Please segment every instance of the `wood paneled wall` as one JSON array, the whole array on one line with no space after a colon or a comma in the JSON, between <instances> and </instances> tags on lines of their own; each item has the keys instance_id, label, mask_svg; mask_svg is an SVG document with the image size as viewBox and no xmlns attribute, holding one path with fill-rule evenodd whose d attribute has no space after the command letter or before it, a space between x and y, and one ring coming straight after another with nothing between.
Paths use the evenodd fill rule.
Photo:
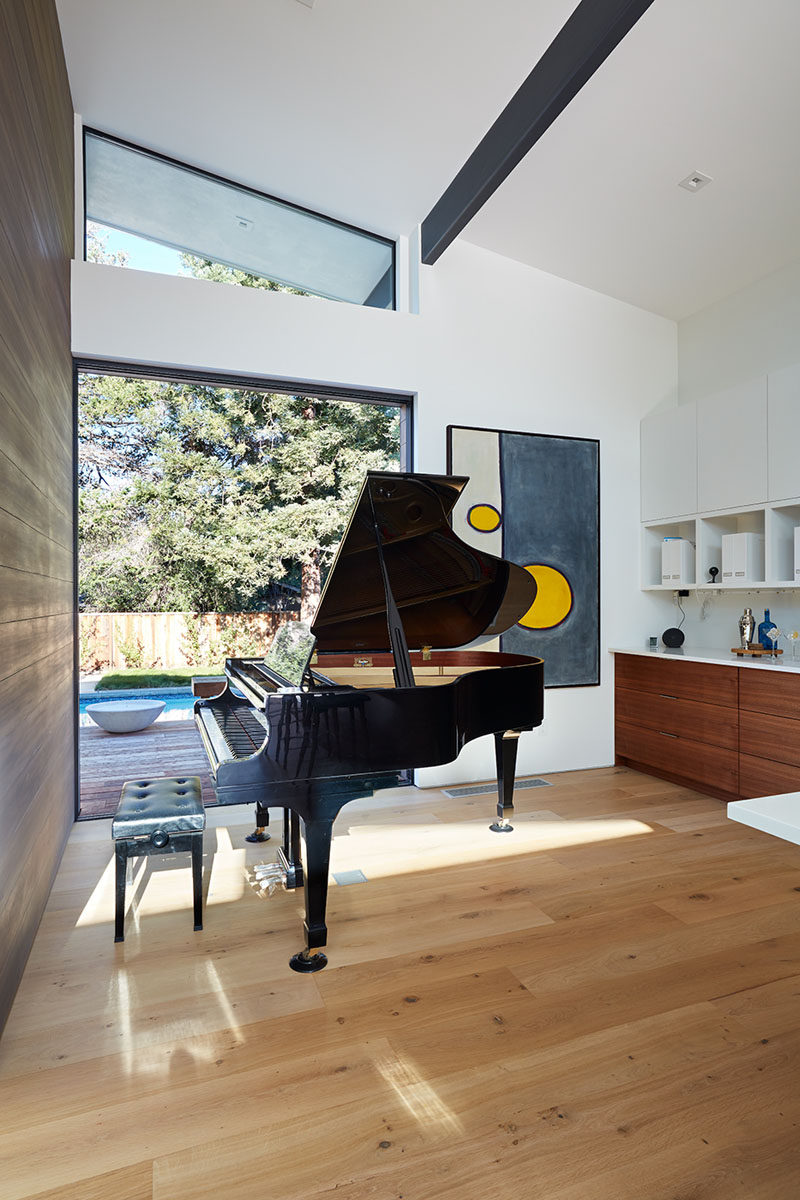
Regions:
<instances>
[{"instance_id":1,"label":"wood paneled wall","mask_svg":"<svg viewBox=\"0 0 800 1200\"><path fill-rule=\"evenodd\" d=\"M70 347L69 266L73 251L73 112L54 0L0 0L0 591L0 1029L8 1015L75 814L74 722L72 365Z\"/></svg>"}]
</instances>

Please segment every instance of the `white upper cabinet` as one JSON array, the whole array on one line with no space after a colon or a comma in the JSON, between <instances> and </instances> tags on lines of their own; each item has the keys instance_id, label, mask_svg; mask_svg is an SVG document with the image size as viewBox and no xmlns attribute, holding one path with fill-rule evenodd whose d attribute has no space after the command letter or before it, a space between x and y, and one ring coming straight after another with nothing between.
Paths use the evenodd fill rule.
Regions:
<instances>
[{"instance_id":1,"label":"white upper cabinet","mask_svg":"<svg viewBox=\"0 0 800 1200\"><path fill-rule=\"evenodd\" d=\"M768 375L768 433L769 437L768 480L769 500L780 500L800 496L800 365L796 364Z\"/></svg>"},{"instance_id":2,"label":"white upper cabinet","mask_svg":"<svg viewBox=\"0 0 800 1200\"><path fill-rule=\"evenodd\" d=\"M763 503L767 501L767 380L765 376L760 379L740 385L702 400L697 404L697 477L698 511L703 512Z\"/></svg>"},{"instance_id":3,"label":"white upper cabinet","mask_svg":"<svg viewBox=\"0 0 800 1200\"><path fill-rule=\"evenodd\" d=\"M697 509L697 456L696 405L686 404L646 416L641 423L641 520L648 521L694 513Z\"/></svg>"}]
</instances>

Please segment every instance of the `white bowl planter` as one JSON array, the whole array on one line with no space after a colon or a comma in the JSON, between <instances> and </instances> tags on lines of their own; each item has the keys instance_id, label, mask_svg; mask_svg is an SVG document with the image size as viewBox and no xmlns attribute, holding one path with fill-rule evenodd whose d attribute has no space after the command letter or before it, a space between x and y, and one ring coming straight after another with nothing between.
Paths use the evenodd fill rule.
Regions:
<instances>
[{"instance_id":1,"label":"white bowl planter","mask_svg":"<svg viewBox=\"0 0 800 1200\"><path fill-rule=\"evenodd\" d=\"M125 700L98 702L87 706L86 711L92 720L104 730L114 733L127 733L144 729L156 720L165 707L165 701L149 699L127 699Z\"/></svg>"}]
</instances>

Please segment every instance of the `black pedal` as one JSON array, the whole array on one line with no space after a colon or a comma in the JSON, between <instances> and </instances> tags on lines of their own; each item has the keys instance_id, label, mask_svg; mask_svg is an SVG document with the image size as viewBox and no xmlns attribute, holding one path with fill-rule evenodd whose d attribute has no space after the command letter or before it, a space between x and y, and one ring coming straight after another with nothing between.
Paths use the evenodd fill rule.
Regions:
<instances>
[{"instance_id":1,"label":"black pedal","mask_svg":"<svg viewBox=\"0 0 800 1200\"><path fill-rule=\"evenodd\" d=\"M304 877L302 865L299 861L292 863L284 851L282 847L278 847L278 861L285 875L284 887L288 890L293 890L304 885Z\"/></svg>"}]
</instances>

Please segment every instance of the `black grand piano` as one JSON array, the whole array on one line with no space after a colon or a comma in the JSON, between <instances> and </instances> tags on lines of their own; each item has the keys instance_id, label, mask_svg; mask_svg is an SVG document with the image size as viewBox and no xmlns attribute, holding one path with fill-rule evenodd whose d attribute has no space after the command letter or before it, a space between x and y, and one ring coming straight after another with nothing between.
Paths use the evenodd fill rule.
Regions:
<instances>
[{"instance_id":1,"label":"black grand piano","mask_svg":"<svg viewBox=\"0 0 800 1200\"><path fill-rule=\"evenodd\" d=\"M518 733L541 724L543 713L543 665L541 659L513 653L448 649L500 634L526 613L535 598L535 584L525 569L465 544L447 522L467 478L406 473L368 472L324 587L312 627L317 652L299 680L272 668L266 658L231 658L226 661L226 687L219 696L195 701L195 720L205 746L220 803L256 802L256 839L265 836L269 807L284 809L283 847L279 852L287 887L304 885L306 947L289 961L294 970L308 972L325 967L327 885L333 823L344 803L370 795L388 774L452 761L469 740L494 733L498 780L497 833L510 832ZM384 686L375 686L376 669L391 669ZM362 671L368 686L352 683Z\"/></svg>"}]
</instances>

